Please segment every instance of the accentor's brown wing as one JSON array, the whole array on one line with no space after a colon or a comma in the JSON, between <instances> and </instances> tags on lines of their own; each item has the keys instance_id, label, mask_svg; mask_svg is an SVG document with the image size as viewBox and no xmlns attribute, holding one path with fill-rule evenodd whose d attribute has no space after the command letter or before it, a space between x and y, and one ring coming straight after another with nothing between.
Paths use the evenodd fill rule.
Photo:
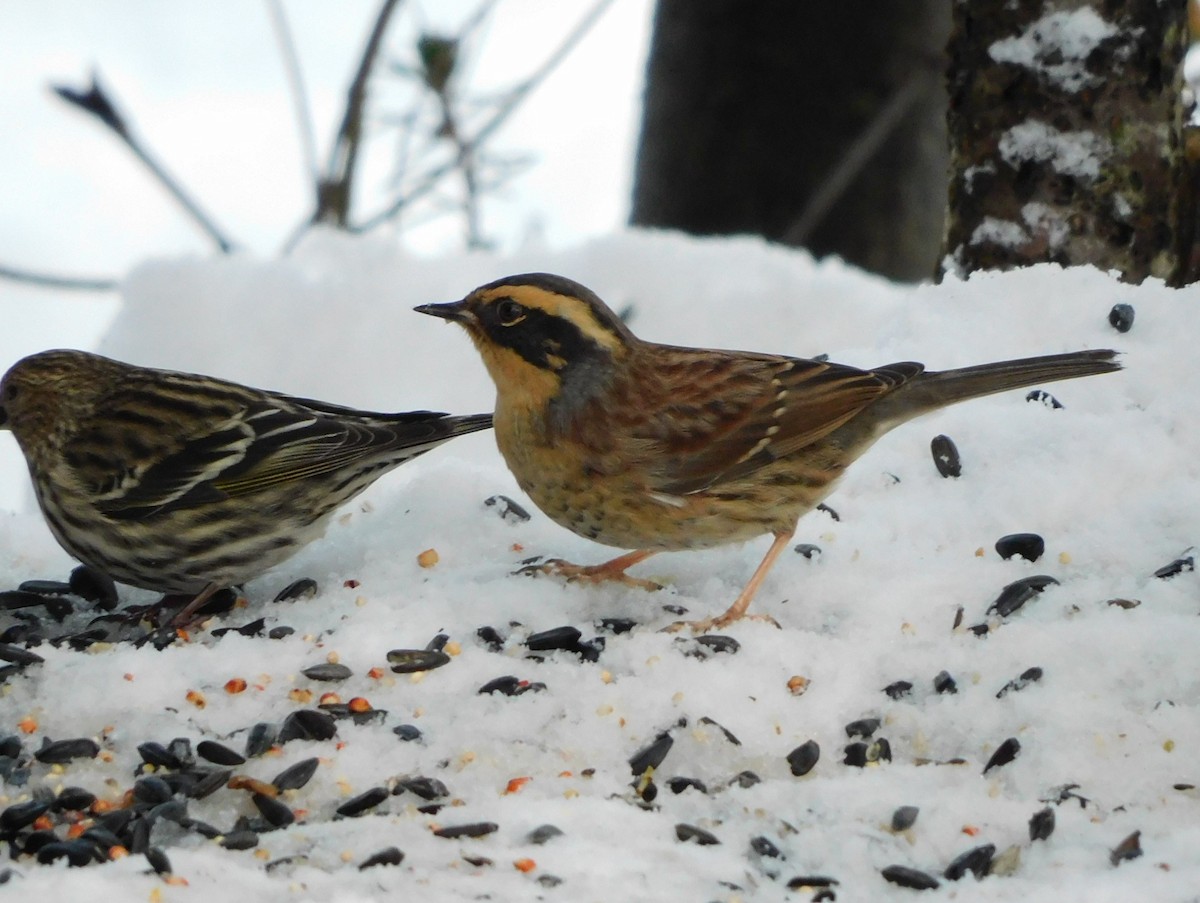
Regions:
<instances>
[{"instance_id":1,"label":"accentor's brown wing","mask_svg":"<svg viewBox=\"0 0 1200 903\"><path fill-rule=\"evenodd\" d=\"M770 462L812 444L837 429L878 398L922 372L922 364L902 363L871 371L830 363L788 358L729 353L715 359L720 352L698 351L694 379L676 381L671 390L670 416L657 424L659 446L663 455L656 470L655 490L672 494L685 494L704 490L747 475Z\"/></svg>"}]
</instances>

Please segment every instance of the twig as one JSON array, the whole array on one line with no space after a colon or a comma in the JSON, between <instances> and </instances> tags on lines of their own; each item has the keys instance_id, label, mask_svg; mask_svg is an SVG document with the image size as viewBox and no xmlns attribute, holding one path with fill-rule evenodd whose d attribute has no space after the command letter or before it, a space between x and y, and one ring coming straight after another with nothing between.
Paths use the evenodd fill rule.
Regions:
<instances>
[{"instance_id":1,"label":"twig","mask_svg":"<svg viewBox=\"0 0 1200 903\"><path fill-rule=\"evenodd\" d=\"M281 0L266 0L292 95L304 166L315 188L319 179L315 134L308 95L294 40L283 9Z\"/></svg>"},{"instance_id":2,"label":"twig","mask_svg":"<svg viewBox=\"0 0 1200 903\"><path fill-rule=\"evenodd\" d=\"M822 181L819 188L808 200L804 209L783 234L781 243L793 246L803 246L812 234L897 127L912 107L933 84L932 74L921 67L909 75L892 93L874 117L858 135L833 169Z\"/></svg>"},{"instance_id":3,"label":"twig","mask_svg":"<svg viewBox=\"0 0 1200 903\"><path fill-rule=\"evenodd\" d=\"M117 290L120 281L110 278L94 278L72 277L41 273L10 267L0 264L0 278L31 284L41 287L82 291L104 292Z\"/></svg>"},{"instance_id":4,"label":"twig","mask_svg":"<svg viewBox=\"0 0 1200 903\"><path fill-rule=\"evenodd\" d=\"M94 74L90 88L85 93L66 86L53 86L53 90L62 99L95 117L121 139L125 144L218 246L222 252L229 253L235 246L224 234L198 204L149 152L131 131L124 117L112 102L107 91L99 84L98 75Z\"/></svg>"},{"instance_id":5,"label":"twig","mask_svg":"<svg viewBox=\"0 0 1200 903\"><path fill-rule=\"evenodd\" d=\"M492 115L469 140L465 141L455 158L428 171L412 190L396 199L384 209L356 224L347 227L354 232L366 232L392 219L406 206L430 193L446 175L460 168L463 147L471 154L475 154L486 140L508 119L517 108L548 76L586 35L614 0L597 0L559 47L534 73L513 89Z\"/></svg>"},{"instance_id":6,"label":"twig","mask_svg":"<svg viewBox=\"0 0 1200 903\"><path fill-rule=\"evenodd\" d=\"M388 22L400 0L384 0L369 37L356 73L349 89L345 111L333 148L326 177L319 183L317 208L312 218L313 222L322 222L344 227L348 221L354 173L362 137L363 111L366 98L366 83L380 48Z\"/></svg>"}]
</instances>

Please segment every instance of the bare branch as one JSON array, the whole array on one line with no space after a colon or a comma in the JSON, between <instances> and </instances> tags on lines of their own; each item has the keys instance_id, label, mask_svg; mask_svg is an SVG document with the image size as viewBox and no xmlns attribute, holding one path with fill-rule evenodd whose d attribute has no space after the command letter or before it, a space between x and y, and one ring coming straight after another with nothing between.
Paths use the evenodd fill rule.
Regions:
<instances>
[{"instance_id":1,"label":"bare branch","mask_svg":"<svg viewBox=\"0 0 1200 903\"><path fill-rule=\"evenodd\" d=\"M386 208L356 224L347 227L354 232L367 232L395 217L403 208L433 191L443 178L461 168L464 150L469 156L476 155L483 144L512 114L519 106L550 74L587 34L614 0L597 0L553 54L533 73L508 94L489 118L472 137L461 144L455 158L429 170L414 188L397 198Z\"/></svg>"},{"instance_id":2,"label":"bare branch","mask_svg":"<svg viewBox=\"0 0 1200 903\"><path fill-rule=\"evenodd\" d=\"M369 37L356 73L349 88L347 101L341 125L332 150L327 175L318 186L318 203L312 222L323 222L345 227L348 221L354 173L361 141L367 81L379 51L388 21L401 0L384 0Z\"/></svg>"},{"instance_id":3,"label":"bare branch","mask_svg":"<svg viewBox=\"0 0 1200 903\"><path fill-rule=\"evenodd\" d=\"M10 267L0 264L0 278L48 288L98 292L115 291L119 285L119 280L111 278L95 278L73 277L41 273Z\"/></svg>"},{"instance_id":4,"label":"bare branch","mask_svg":"<svg viewBox=\"0 0 1200 903\"><path fill-rule=\"evenodd\" d=\"M320 176L316 149L315 132L308 95L294 40L283 9L281 0L266 0L292 95L304 166L316 192Z\"/></svg>"},{"instance_id":5,"label":"bare branch","mask_svg":"<svg viewBox=\"0 0 1200 903\"><path fill-rule=\"evenodd\" d=\"M95 117L119 138L151 172L160 183L222 251L228 253L234 248L233 244L181 185L150 153L129 127L125 118L118 110L105 89L99 82L97 74L93 74L92 83L87 91L81 92L66 86L52 86L56 94L62 99Z\"/></svg>"}]
</instances>

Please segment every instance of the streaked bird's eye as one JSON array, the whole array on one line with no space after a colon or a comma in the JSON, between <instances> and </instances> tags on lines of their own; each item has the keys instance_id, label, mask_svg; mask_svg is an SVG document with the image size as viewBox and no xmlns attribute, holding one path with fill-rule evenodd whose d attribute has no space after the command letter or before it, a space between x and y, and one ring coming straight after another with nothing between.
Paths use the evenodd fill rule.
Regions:
<instances>
[{"instance_id":1,"label":"streaked bird's eye","mask_svg":"<svg viewBox=\"0 0 1200 903\"><path fill-rule=\"evenodd\" d=\"M496 305L496 314L501 324L505 326L511 326L515 325L525 318L526 312L523 306L511 299L506 298L499 301Z\"/></svg>"}]
</instances>

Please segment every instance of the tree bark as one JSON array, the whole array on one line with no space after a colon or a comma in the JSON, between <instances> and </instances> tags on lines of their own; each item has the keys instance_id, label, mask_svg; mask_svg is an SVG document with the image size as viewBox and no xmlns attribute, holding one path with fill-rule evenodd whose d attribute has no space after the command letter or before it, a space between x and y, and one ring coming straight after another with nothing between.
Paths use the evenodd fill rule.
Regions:
<instances>
[{"instance_id":1,"label":"tree bark","mask_svg":"<svg viewBox=\"0 0 1200 903\"><path fill-rule=\"evenodd\" d=\"M1154 275L1176 285L1186 281L1195 207L1183 142L1182 61L1187 39L1186 0L954 0L949 70L951 169L946 240L940 271L964 275L980 269L1004 269L1046 261L1069 265L1092 264L1136 283Z\"/></svg>"},{"instance_id":2,"label":"tree bark","mask_svg":"<svg viewBox=\"0 0 1200 903\"><path fill-rule=\"evenodd\" d=\"M658 0L648 69L645 107L636 171L632 222L637 225L680 229L697 234L757 233L772 240L809 247L816 255L834 254L893 279L927 279L934 270L942 243L947 157L941 75L950 16L945 0L880 3L866 0Z\"/></svg>"}]
</instances>

